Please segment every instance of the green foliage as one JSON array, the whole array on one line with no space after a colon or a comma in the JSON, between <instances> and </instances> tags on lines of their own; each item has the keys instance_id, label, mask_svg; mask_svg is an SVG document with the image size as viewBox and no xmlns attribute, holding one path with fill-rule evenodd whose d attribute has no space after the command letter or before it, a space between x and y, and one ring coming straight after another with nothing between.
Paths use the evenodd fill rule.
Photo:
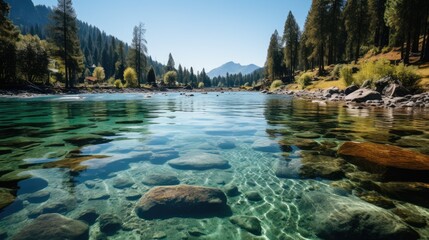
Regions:
<instances>
[{"instance_id":1,"label":"green foliage","mask_svg":"<svg viewBox=\"0 0 429 240\"><path fill-rule=\"evenodd\" d=\"M114 77L110 77L107 82L109 85L114 85L114 83L116 79Z\"/></svg>"},{"instance_id":2,"label":"green foliage","mask_svg":"<svg viewBox=\"0 0 429 240\"><path fill-rule=\"evenodd\" d=\"M18 73L22 78L29 82L37 83L41 83L45 84L48 80L48 69L49 61L48 57L47 44L45 41L41 41L38 36L26 35L20 37L20 40L17 44L17 58L18 66L17 64Z\"/></svg>"},{"instance_id":3,"label":"green foliage","mask_svg":"<svg viewBox=\"0 0 429 240\"><path fill-rule=\"evenodd\" d=\"M204 82L199 82L198 84L198 88L202 89L203 88L205 87Z\"/></svg>"},{"instance_id":4,"label":"green foliage","mask_svg":"<svg viewBox=\"0 0 429 240\"><path fill-rule=\"evenodd\" d=\"M421 76L415 71L417 71L417 67L411 66L406 66L406 65L402 63L394 67L393 78L400 81L403 85L405 87L411 91L416 92L420 90L419 83Z\"/></svg>"},{"instance_id":5,"label":"green foliage","mask_svg":"<svg viewBox=\"0 0 429 240\"><path fill-rule=\"evenodd\" d=\"M270 87L270 91L274 91L278 89L282 86L284 85L283 81L279 80L276 80L272 82Z\"/></svg>"},{"instance_id":6,"label":"green foliage","mask_svg":"<svg viewBox=\"0 0 429 240\"><path fill-rule=\"evenodd\" d=\"M93 78L94 76L97 80L101 81L105 79L105 72L103 67L96 67L93 72Z\"/></svg>"},{"instance_id":7,"label":"green foliage","mask_svg":"<svg viewBox=\"0 0 429 240\"><path fill-rule=\"evenodd\" d=\"M391 64L388 60L382 59L374 62L369 62L362 64L361 69L356 75L356 83L361 84L366 80L370 80L373 82L380 79L384 77L390 77L401 82L403 86L414 92L419 90L418 84L421 77L416 73L417 68L412 66L407 66L402 63L396 66Z\"/></svg>"},{"instance_id":8,"label":"green foliage","mask_svg":"<svg viewBox=\"0 0 429 240\"><path fill-rule=\"evenodd\" d=\"M137 75L136 71L133 68L129 67L124 71L124 79L126 82L126 87L130 87L134 88L139 86L137 79Z\"/></svg>"},{"instance_id":9,"label":"green foliage","mask_svg":"<svg viewBox=\"0 0 429 240\"><path fill-rule=\"evenodd\" d=\"M18 39L19 32L12 22L7 17L9 13L10 8L8 4L4 0L0 0L0 80L3 81L10 82L15 81L16 75L16 48L15 44Z\"/></svg>"},{"instance_id":10,"label":"green foliage","mask_svg":"<svg viewBox=\"0 0 429 240\"><path fill-rule=\"evenodd\" d=\"M282 73L282 67L283 55L280 44L279 36L277 30L272 34L267 54L266 67L266 74L268 79L273 80L276 78L281 77Z\"/></svg>"},{"instance_id":11,"label":"green foliage","mask_svg":"<svg viewBox=\"0 0 429 240\"><path fill-rule=\"evenodd\" d=\"M173 58L171 53L170 52L166 68L167 72L170 71L174 71L175 69L175 62Z\"/></svg>"},{"instance_id":12,"label":"green foliage","mask_svg":"<svg viewBox=\"0 0 429 240\"><path fill-rule=\"evenodd\" d=\"M177 72L175 71L171 71L167 72L164 76L164 84L166 84L168 86L174 86L176 82L177 78Z\"/></svg>"},{"instance_id":13,"label":"green foliage","mask_svg":"<svg viewBox=\"0 0 429 240\"><path fill-rule=\"evenodd\" d=\"M312 78L311 74L307 73L302 74L298 79L297 82L301 87L303 89L307 86L311 84L312 80Z\"/></svg>"},{"instance_id":14,"label":"green foliage","mask_svg":"<svg viewBox=\"0 0 429 240\"><path fill-rule=\"evenodd\" d=\"M290 74L290 76L292 76L297 66L298 62L298 51L299 37L300 33L299 26L296 21L291 11L290 10L285 24L283 36L283 42L285 43L284 54L284 60L283 60Z\"/></svg>"},{"instance_id":15,"label":"green foliage","mask_svg":"<svg viewBox=\"0 0 429 240\"><path fill-rule=\"evenodd\" d=\"M383 47L381 51L381 53L382 53L384 54L389 52L393 49L389 46L385 46L387 47Z\"/></svg>"},{"instance_id":16,"label":"green foliage","mask_svg":"<svg viewBox=\"0 0 429 240\"><path fill-rule=\"evenodd\" d=\"M340 73L341 78L345 83L346 86L349 86L353 84L354 83L353 72L351 67L349 66L345 66L341 68Z\"/></svg>"},{"instance_id":17,"label":"green foliage","mask_svg":"<svg viewBox=\"0 0 429 240\"><path fill-rule=\"evenodd\" d=\"M147 62L147 42L144 36L146 32L146 30L143 23L139 23L139 25L135 26L133 30L133 36L130 51L129 49L128 60L128 66L129 66L135 69L138 82L136 85L140 85L141 81L143 70L146 66Z\"/></svg>"},{"instance_id":18,"label":"green foliage","mask_svg":"<svg viewBox=\"0 0 429 240\"><path fill-rule=\"evenodd\" d=\"M122 80L118 79L114 81L113 85L118 89L122 89L123 87Z\"/></svg>"},{"instance_id":19,"label":"green foliage","mask_svg":"<svg viewBox=\"0 0 429 240\"><path fill-rule=\"evenodd\" d=\"M365 81L367 80L371 80L373 82L387 76L393 76L394 70L394 66L390 64L391 63L387 60L385 59L381 59L374 62L372 61L367 62L362 64L360 70L355 76L355 82L360 85Z\"/></svg>"},{"instance_id":20,"label":"green foliage","mask_svg":"<svg viewBox=\"0 0 429 240\"><path fill-rule=\"evenodd\" d=\"M332 72L331 73L331 77L335 78L339 78L340 76L340 72L343 67L343 65L342 64L339 64L335 65L335 66Z\"/></svg>"},{"instance_id":21,"label":"green foliage","mask_svg":"<svg viewBox=\"0 0 429 240\"><path fill-rule=\"evenodd\" d=\"M80 45L78 34L76 15L75 11L72 5L72 0L59 0L57 6L53 10L51 17L52 20L48 28L49 38L59 49L53 54L62 58L65 64L65 80L66 88L73 86L74 81L77 77L77 72L82 72L84 64L83 63L83 54Z\"/></svg>"},{"instance_id":22,"label":"green foliage","mask_svg":"<svg viewBox=\"0 0 429 240\"><path fill-rule=\"evenodd\" d=\"M156 84L156 77L155 72L153 68L154 67L151 67L148 73L147 80L148 83L153 86Z\"/></svg>"}]
</instances>

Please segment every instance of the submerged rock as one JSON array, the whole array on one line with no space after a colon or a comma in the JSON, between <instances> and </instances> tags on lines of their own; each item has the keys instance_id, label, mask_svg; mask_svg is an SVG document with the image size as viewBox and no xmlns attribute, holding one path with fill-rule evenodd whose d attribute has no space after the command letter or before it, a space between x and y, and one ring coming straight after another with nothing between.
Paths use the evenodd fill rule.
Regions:
<instances>
[{"instance_id":1,"label":"submerged rock","mask_svg":"<svg viewBox=\"0 0 429 240\"><path fill-rule=\"evenodd\" d=\"M7 189L3 188L0 188L0 210L14 202L16 197L12 194L12 190Z\"/></svg>"},{"instance_id":2,"label":"submerged rock","mask_svg":"<svg viewBox=\"0 0 429 240\"><path fill-rule=\"evenodd\" d=\"M99 220L100 231L109 235L112 235L122 228L122 223L121 219L117 216L112 214L104 214L100 216L98 222Z\"/></svg>"},{"instance_id":3,"label":"submerged rock","mask_svg":"<svg viewBox=\"0 0 429 240\"><path fill-rule=\"evenodd\" d=\"M387 212L381 212L363 208L356 206L343 206L336 210L338 211L333 211L325 220L321 222L319 226L316 230L316 234L323 239L343 239L358 240L362 239L371 240L377 240L402 239L413 240L419 238L419 234L400 221L393 217L393 215Z\"/></svg>"},{"instance_id":4,"label":"submerged rock","mask_svg":"<svg viewBox=\"0 0 429 240\"><path fill-rule=\"evenodd\" d=\"M316 235L322 239L338 239L359 240L363 239L368 240L380 240L401 239L414 240L419 238L419 234L404 223L401 219L385 209L380 208L368 203L337 195L330 195L318 192L314 192L305 196L301 201L302 207L313 209L316 205L317 213L314 218L314 227Z\"/></svg>"},{"instance_id":5,"label":"submerged rock","mask_svg":"<svg viewBox=\"0 0 429 240\"><path fill-rule=\"evenodd\" d=\"M95 209L87 209L78 215L77 219L85 222L91 225L94 223L99 216L99 215Z\"/></svg>"},{"instance_id":6,"label":"submerged rock","mask_svg":"<svg viewBox=\"0 0 429 240\"><path fill-rule=\"evenodd\" d=\"M237 186L232 184L228 184L224 186L224 188L226 195L230 197L234 197L240 195L240 192Z\"/></svg>"},{"instance_id":7,"label":"submerged rock","mask_svg":"<svg viewBox=\"0 0 429 240\"><path fill-rule=\"evenodd\" d=\"M145 177L142 182L146 185L153 186L173 185L177 185L181 183L180 182L178 178L176 176L167 174L166 175L160 174L150 174Z\"/></svg>"},{"instance_id":8,"label":"submerged rock","mask_svg":"<svg viewBox=\"0 0 429 240\"><path fill-rule=\"evenodd\" d=\"M71 219L59 214L53 213L41 215L37 218L28 225L23 228L19 233L12 238L14 240L43 239L58 240L62 240L66 239L71 240L81 240L89 238L89 229L88 225L80 221L75 220Z\"/></svg>"},{"instance_id":9,"label":"submerged rock","mask_svg":"<svg viewBox=\"0 0 429 240\"><path fill-rule=\"evenodd\" d=\"M235 143L231 141L223 141L219 143L218 146L219 148L224 149L232 149L236 147Z\"/></svg>"},{"instance_id":10,"label":"submerged rock","mask_svg":"<svg viewBox=\"0 0 429 240\"><path fill-rule=\"evenodd\" d=\"M280 149L278 144L276 142L268 140L269 139L258 139L252 144L252 148L255 150L263 152L279 152Z\"/></svg>"},{"instance_id":11,"label":"submerged rock","mask_svg":"<svg viewBox=\"0 0 429 240\"><path fill-rule=\"evenodd\" d=\"M251 191L246 193L245 194L246 198L250 201L262 201L263 199L261 195L259 193L255 191Z\"/></svg>"},{"instance_id":12,"label":"submerged rock","mask_svg":"<svg viewBox=\"0 0 429 240\"><path fill-rule=\"evenodd\" d=\"M50 193L51 192L42 190L34 193L29 194L25 199L31 203L40 203L44 202L48 200L50 196Z\"/></svg>"},{"instance_id":13,"label":"submerged rock","mask_svg":"<svg viewBox=\"0 0 429 240\"><path fill-rule=\"evenodd\" d=\"M131 180L124 178L120 177L122 178L115 178L113 181L112 186L119 189L129 188L130 187L134 184Z\"/></svg>"},{"instance_id":14,"label":"submerged rock","mask_svg":"<svg viewBox=\"0 0 429 240\"><path fill-rule=\"evenodd\" d=\"M351 142L346 142L338 149L338 154L346 160L370 172L382 174L385 180L396 180L403 181L405 180L410 181L414 180L421 181L429 181L429 156L416 152L394 146L388 145L371 143L367 142L363 143Z\"/></svg>"},{"instance_id":15,"label":"submerged rock","mask_svg":"<svg viewBox=\"0 0 429 240\"><path fill-rule=\"evenodd\" d=\"M258 236L262 234L262 228L259 219L255 217L245 216L234 216L229 219L231 223L232 223L249 232L255 235L259 235Z\"/></svg>"},{"instance_id":16,"label":"submerged rock","mask_svg":"<svg viewBox=\"0 0 429 240\"><path fill-rule=\"evenodd\" d=\"M179 185L177 186L164 186L152 188L140 199L135 208L136 213L139 217L147 219L176 217L179 216L221 216L230 214L230 210L227 204L227 199L224 193L220 189L207 187L184 185Z\"/></svg>"},{"instance_id":17,"label":"submerged rock","mask_svg":"<svg viewBox=\"0 0 429 240\"><path fill-rule=\"evenodd\" d=\"M197 170L218 169L226 169L230 167L229 163L218 155L214 154L205 153L193 154L191 153L186 155L168 162L169 165L174 168L184 170Z\"/></svg>"},{"instance_id":18,"label":"submerged rock","mask_svg":"<svg viewBox=\"0 0 429 240\"><path fill-rule=\"evenodd\" d=\"M392 198L404 201L413 203L420 206L429 207L429 201L428 203L429 195L429 184L425 183L417 182L387 182L385 183L379 183L375 185L377 191Z\"/></svg>"}]
</instances>

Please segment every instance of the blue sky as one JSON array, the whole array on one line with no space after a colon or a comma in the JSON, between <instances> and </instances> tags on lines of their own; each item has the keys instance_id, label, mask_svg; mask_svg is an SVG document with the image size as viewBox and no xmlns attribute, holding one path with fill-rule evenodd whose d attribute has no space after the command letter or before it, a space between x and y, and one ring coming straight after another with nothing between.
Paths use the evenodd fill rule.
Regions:
<instances>
[{"instance_id":1,"label":"blue sky","mask_svg":"<svg viewBox=\"0 0 429 240\"><path fill-rule=\"evenodd\" d=\"M265 62L267 48L271 34L277 29L282 34L285 21L290 9L293 13L302 29L306 16L311 4L311 0L150 0L74 0L73 2L78 18L98 27L107 33L113 35L126 42L131 43L133 27L140 22L144 23L147 30L146 35L149 53L154 59L165 64L171 51L177 65L180 63L188 68L192 66L197 70L204 68L208 71L229 61L233 61L243 64L256 64L262 67ZM57 0L32 0L36 4L43 4L49 6L57 5Z\"/></svg>"}]
</instances>

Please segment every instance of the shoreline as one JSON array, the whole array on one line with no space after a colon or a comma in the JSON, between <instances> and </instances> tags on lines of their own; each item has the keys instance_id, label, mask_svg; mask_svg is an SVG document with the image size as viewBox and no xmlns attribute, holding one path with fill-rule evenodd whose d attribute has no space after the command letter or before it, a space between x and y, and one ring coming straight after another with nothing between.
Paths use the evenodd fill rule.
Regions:
<instances>
[{"instance_id":1,"label":"shoreline","mask_svg":"<svg viewBox=\"0 0 429 240\"><path fill-rule=\"evenodd\" d=\"M91 94L142 93L186 93L190 94L195 93L222 92L259 92L264 94L288 95L295 98L307 100L315 102L325 103L329 102L344 103L344 108L359 109L373 107L377 108L392 109L404 108L405 109L429 109L429 92L425 92L418 94L409 94L402 96L385 96L373 90L364 88L357 88L352 90L341 90L335 87L326 89L319 89L314 91L304 90L278 90L271 92L266 90L258 91L247 90L240 88L217 88L192 89L180 88L150 89L144 88L125 88L121 89L113 88L89 88L60 89L48 88L41 92L41 89L30 88L24 89L0 89L0 98L27 98L51 95L54 96L68 95ZM354 93L358 98L348 97ZM362 94L356 94L359 90ZM360 97L363 93L364 97Z\"/></svg>"}]
</instances>

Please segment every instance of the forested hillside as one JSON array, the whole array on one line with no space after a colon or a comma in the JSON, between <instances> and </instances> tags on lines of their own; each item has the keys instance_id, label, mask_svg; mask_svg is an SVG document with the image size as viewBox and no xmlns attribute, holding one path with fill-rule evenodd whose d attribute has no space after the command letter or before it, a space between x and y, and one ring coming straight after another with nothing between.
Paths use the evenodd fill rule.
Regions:
<instances>
[{"instance_id":1,"label":"forested hillside","mask_svg":"<svg viewBox=\"0 0 429 240\"><path fill-rule=\"evenodd\" d=\"M410 64L410 55L418 56L420 62L429 61L428 21L429 9L429 1L419 0L313 0L303 30L300 29L291 11L287 17L283 33L279 34L277 30L272 34L267 54L266 67L266 75L269 80L282 79L287 82L293 82L296 70L318 69L318 75L324 76L325 72L325 66L341 63L357 63L359 58L368 52L375 54L388 52L394 48L400 48L401 60L405 65Z\"/></svg>"}]
</instances>

